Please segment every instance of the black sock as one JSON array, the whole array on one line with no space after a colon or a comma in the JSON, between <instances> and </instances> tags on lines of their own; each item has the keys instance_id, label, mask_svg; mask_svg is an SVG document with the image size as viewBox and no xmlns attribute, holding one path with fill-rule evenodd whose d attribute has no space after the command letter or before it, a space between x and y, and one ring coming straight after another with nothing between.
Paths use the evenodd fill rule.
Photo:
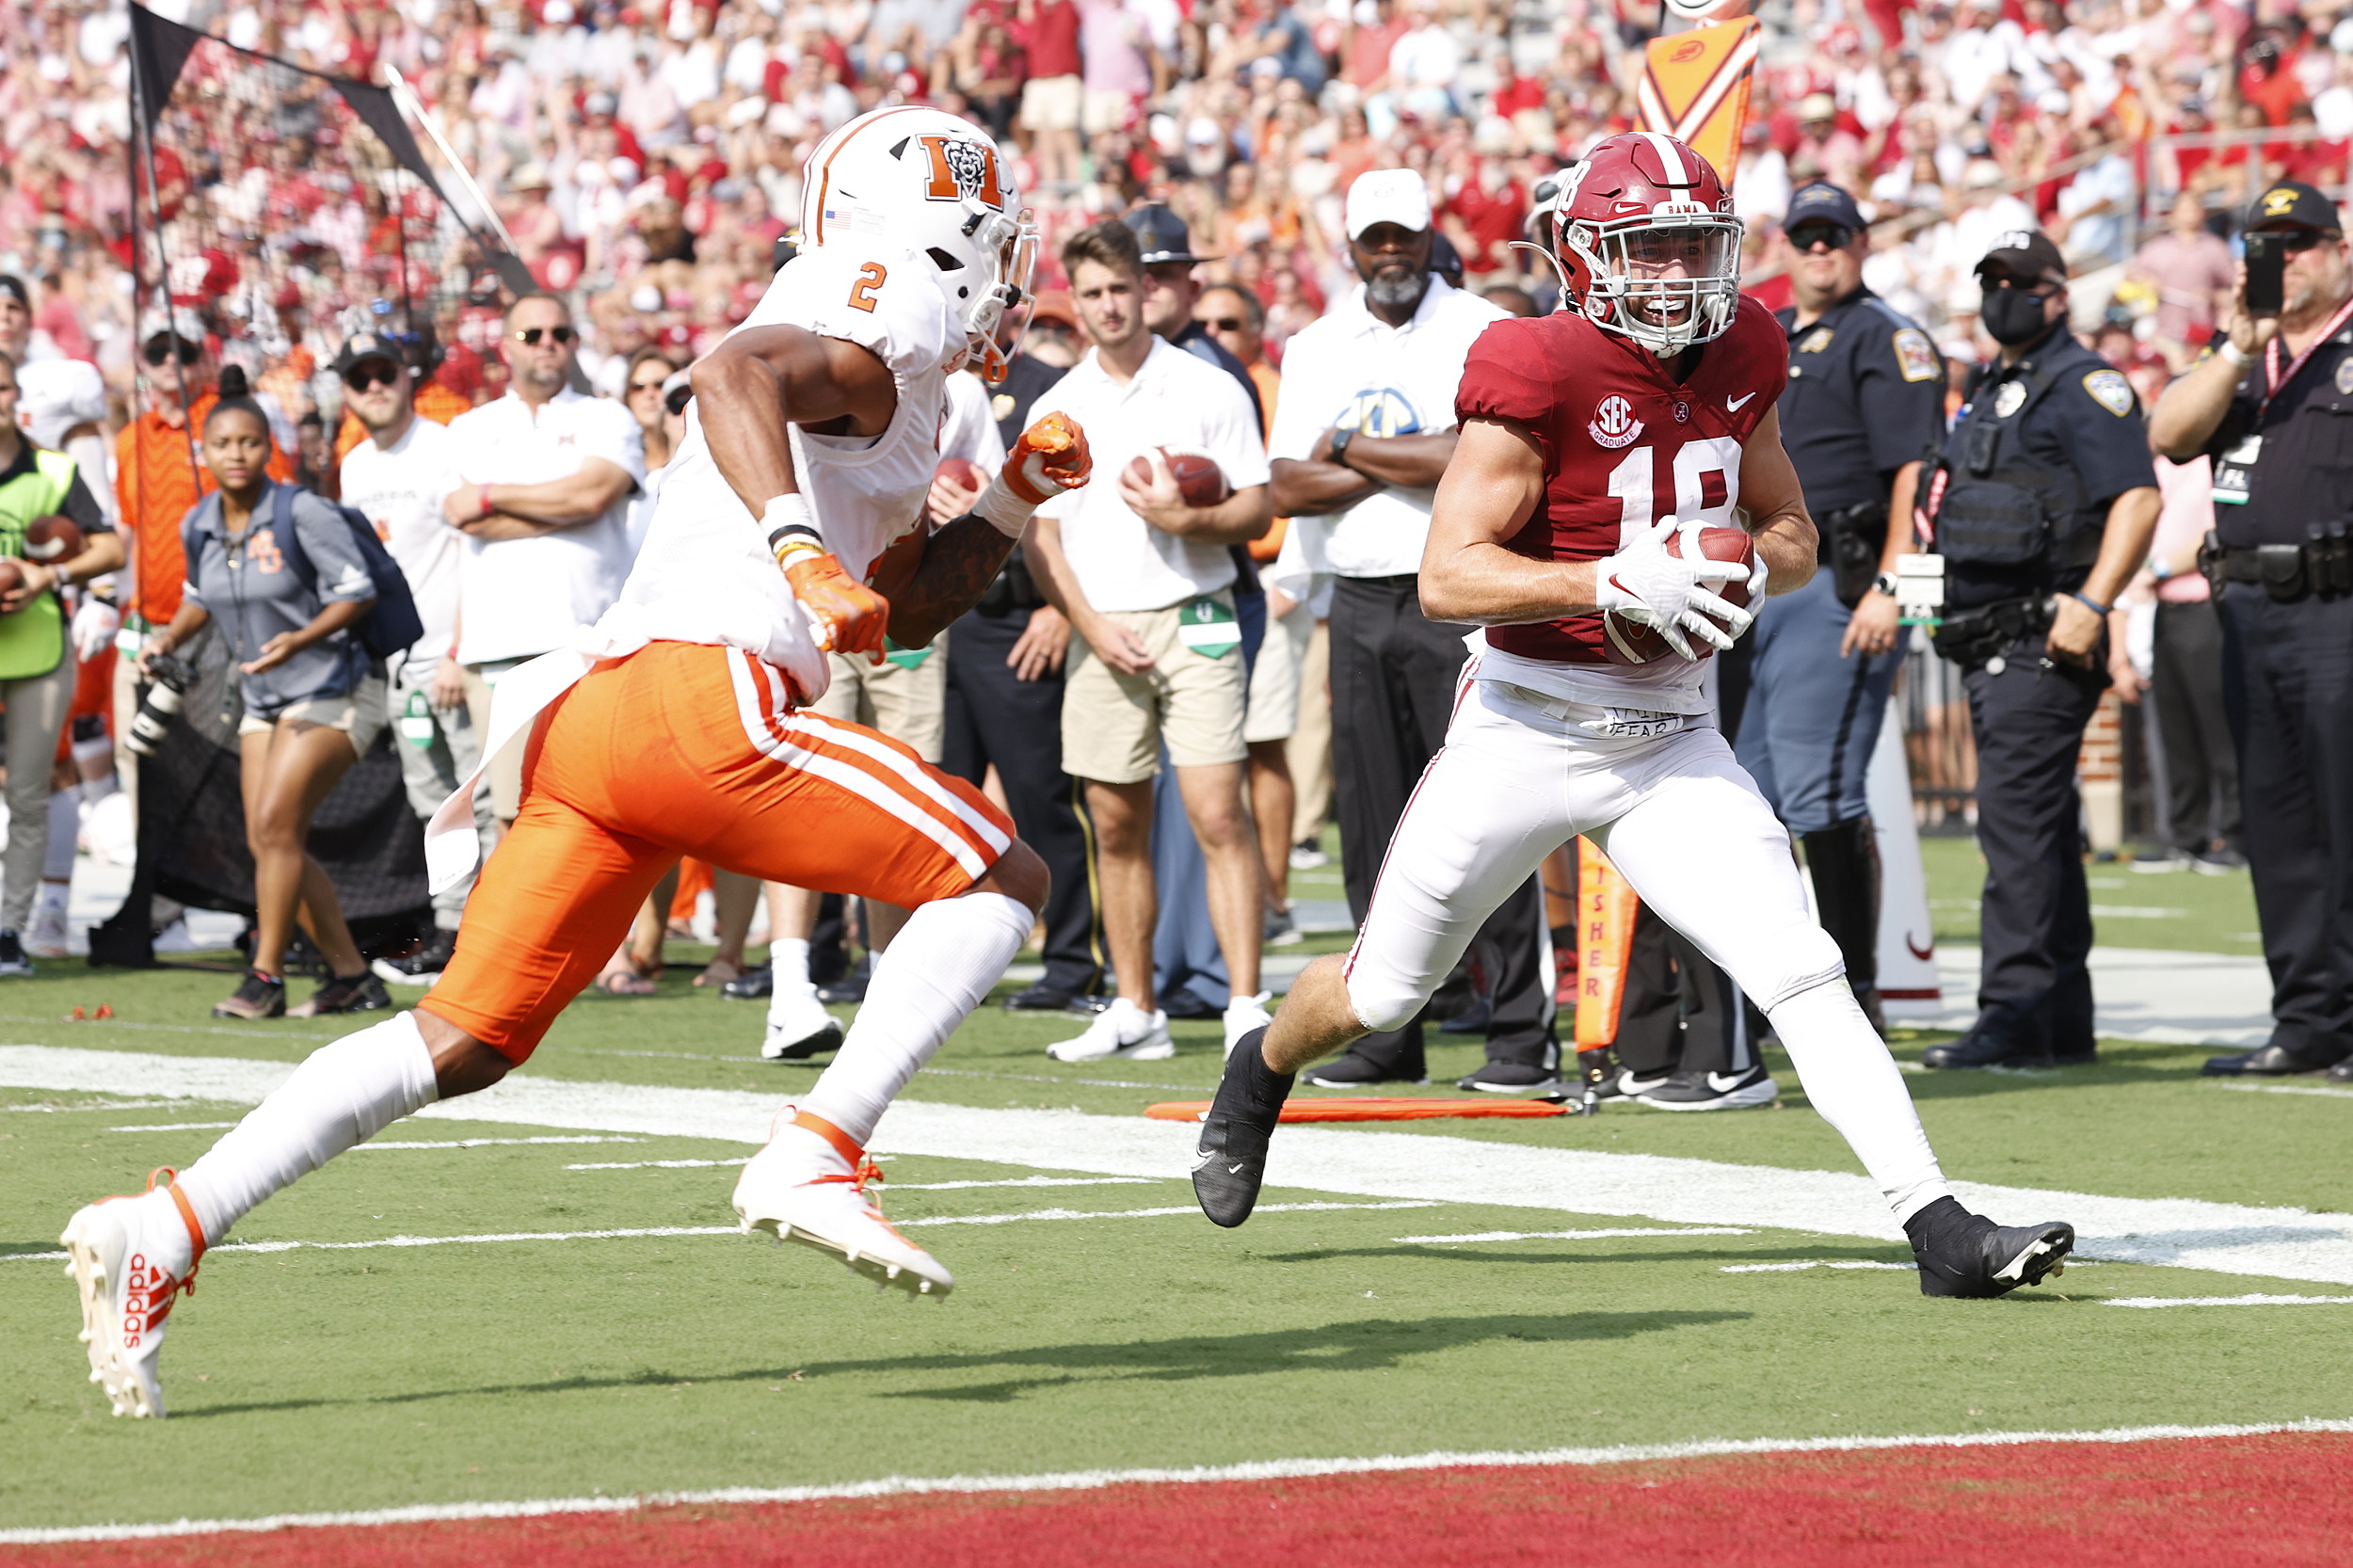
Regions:
<instances>
[{"instance_id":1,"label":"black sock","mask_svg":"<svg viewBox=\"0 0 2353 1568\"><path fill-rule=\"evenodd\" d=\"M1241 1037L1228 1058L1211 1113L1243 1116L1253 1120L1271 1121L1279 1112L1294 1084L1296 1074L1277 1074L1266 1063L1262 1048L1266 1031L1263 1027Z\"/></svg>"}]
</instances>

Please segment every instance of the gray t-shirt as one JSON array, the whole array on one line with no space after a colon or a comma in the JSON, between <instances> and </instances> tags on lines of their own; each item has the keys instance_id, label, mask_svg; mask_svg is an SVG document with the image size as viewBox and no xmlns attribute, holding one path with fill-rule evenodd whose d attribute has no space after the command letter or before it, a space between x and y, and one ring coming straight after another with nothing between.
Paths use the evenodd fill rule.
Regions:
<instances>
[{"instance_id":1,"label":"gray t-shirt","mask_svg":"<svg viewBox=\"0 0 2353 1568\"><path fill-rule=\"evenodd\" d=\"M227 536L218 493L199 504L184 596L207 611L241 664L252 661L272 636L306 628L328 603L373 600L376 587L345 521L331 504L307 491L295 491L289 514L299 549L310 564L312 583L296 570L278 535L279 487L273 487L257 506L244 536L232 545ZM246 712L269 719L299 700L347 695L366 674L371 662L348 627L301 649L274 668L239 678Z\"/></svg>"}]
</instances>

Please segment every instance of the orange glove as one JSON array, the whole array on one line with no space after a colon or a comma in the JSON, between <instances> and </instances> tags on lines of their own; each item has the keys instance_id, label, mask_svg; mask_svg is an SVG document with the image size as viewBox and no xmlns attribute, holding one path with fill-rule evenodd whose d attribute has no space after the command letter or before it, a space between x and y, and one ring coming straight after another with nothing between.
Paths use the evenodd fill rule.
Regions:
<instances>
[{"instance_id":1,"label":"orange glove","mask_svg":"<svg viewBox=\"0 0 2353 1568\"><path fill-rule=\"evenodd\" d=\"M1015 496L1033 507L1056 495L1083 487L1091 475L1091 455L1082 428L1065 413L1053 412L1037 421L1017 439L1001 472L1002 481Z\"/></svg>"},{"instance_id":2,"label":"orange glove","mask_svg":"<svg viewBox=\"0 0 2353 1568\"><path fill-rule=\"evenodd\" d=\"M870 664L882 664L890 606L885 597L852 577L834 554L807 547L779 553L780 563L794 596L816 628L820 648L847 656L866 654Z\"/></svg>"}]
</instances>

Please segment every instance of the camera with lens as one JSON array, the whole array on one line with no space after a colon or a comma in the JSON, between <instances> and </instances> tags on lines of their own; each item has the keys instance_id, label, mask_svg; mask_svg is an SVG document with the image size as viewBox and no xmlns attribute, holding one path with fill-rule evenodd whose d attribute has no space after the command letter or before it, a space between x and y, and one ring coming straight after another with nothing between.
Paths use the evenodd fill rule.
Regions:
<instances>
[{"instance_id":1,"label":"camera with lens","mask_svg":"<svg viewBox=\"0 0 2353 1568\"><path fill-rule=\"evenodd\" d=\"M192 664L160 652L148 658L147 668L151 683L146 687L130 728L127 744L132 752L142 757L153 756L175 716L181 712L187 691L197 682L198 673Z\"/></svg>"}]
</instances>

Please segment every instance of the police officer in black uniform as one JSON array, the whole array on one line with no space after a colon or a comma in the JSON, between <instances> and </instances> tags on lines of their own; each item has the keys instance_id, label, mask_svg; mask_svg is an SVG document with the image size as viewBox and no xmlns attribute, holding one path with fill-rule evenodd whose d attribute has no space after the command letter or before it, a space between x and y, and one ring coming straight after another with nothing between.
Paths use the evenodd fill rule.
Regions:
<instances>
[{"instance_id":1,"label":"police officer in black uniform","mask_svg":"<svg viewBox=\"0 0 2353 1568\"><path fill-rule=\"evenodd\" d=\"M990 587L954 625L948 644L942 764L945 770L978 786L995 765L1018 832L1047 861L1052 888L1044 912L1043 978L1010 997L1005 1005L1015 1011L1093 1011L1108 957L1094 893L1091 832L1079 787L1061 766L1061 712L1069 628L1038 590L1018 545ZM1066 370L1016 352L1002 382L992 389L991 411L1008 452L1027 427L1032 403L1055 384Z\"/></svg>"},{"instance_id":2,"label":"police officer in black uniform","mask_svg":"<svg viewBox=\"0 0 2353 1568\"><path fill-rule=\"evenodd\" d=\"M2213 456L2216 529L2202 560L2223 619L2224 698L2241 769L2246 843L2274 993L2271 1038L2256 1050L2211 1059L2207 1073L2274 1075L2327 1069L2337 1082L2353 1082L2353 552L2346 542L2353 511L2353 268L2337 207L2313 186L2285 181L2256 199L2246 227L2284 249L2280 311L2250 315L2244 286L2217 349L2168 389L2150 423L2155 450L2174 459Z\"/></svg>"},{"instance_id":3,"label":"police officer in black uniform","mask_svg":"<svg viewBox=\"0 0 2353 1568\"><path fill-rule=\"evenodd\" d=\"M1849 193L1828 182L1813 182L1795 193L1785 222L1796 303L1777 314L1789 338L1789 380L1779 406L1783 436L1818 531L1821 568L1802 589L1765 601L1751 636L1751 685L1737 731L1737 758L1803 846L1823 925L1839 944L1856 999L1883 1032L1877 990L1879 865L1866 795L1867 770L1901 659L1894 575L1898 558L1913 549L1912 509L1923 458L1945 436L1945 366L1927 332L1862 285L1862 268L1871 248L1863 217Z\"/></svg>"},{"instance_id":4,"label":"police officer in black uniform","mask_svg":"<svg viewBox=\"0 0 2353 1568\"><path fill-rule=\"evenodd\" d=\"M2092 941L2074 770L2084 730L2107 682L2105 633L2110 604L2143 562L2160 506L2143 421L2130 383L2069 334L2066 268L2057 246L2038 231L2005 232L1977 266L1985 328L2002 346L1998 360L1972 375L1967 401L1929 479L1935 550L1944 557L1947 599L1936 637L1937 650L1963 667L1977 758L1977 839L1988 866L1981 904L1980 1017L1963 1036L1923 1051L1929 1067L2089 1064L2095 1057L2092 991L2086 960Z\"/></svg>"}]
</instances>

